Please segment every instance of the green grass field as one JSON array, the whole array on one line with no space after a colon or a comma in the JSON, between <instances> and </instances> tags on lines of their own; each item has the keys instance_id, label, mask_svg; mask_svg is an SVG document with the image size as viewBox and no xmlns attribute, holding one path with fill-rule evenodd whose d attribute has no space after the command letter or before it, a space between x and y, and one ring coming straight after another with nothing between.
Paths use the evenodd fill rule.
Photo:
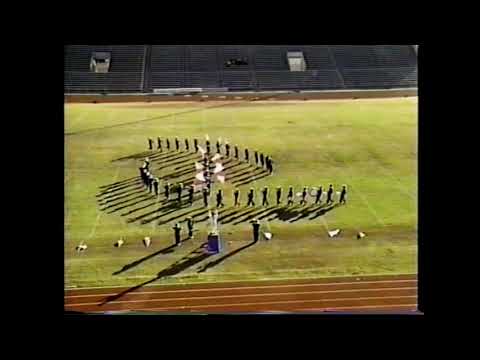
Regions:
<instances>
[{"instance_id":1,"label":"green grass field","mask_svg":"<svg viewBox=\"0 0 480 360\"><path fill-rule=\"evenodd\" d=\"M273 103L234 103L219 107L212 103L144 104L65 104L65 287L136 285L160 276L156 283L193 282L373 274L417 273L417 98L400 99ZM239 219L220 226L225 246L223 254L202 258L195 251L205 242L208 229L206 222L198 223L196 237L171 251L158 252L173 244L173 223L184 219L187 212L193 215L202 213L201 199L191 208L176 209L169 213L154 211L161 206L132 185L98 197L106 185L137 177L142 158L111 161L147 151L147 137L197 138L204 144L205 134L209 135L213 145L219 137L239 146L242 157L245 146L272 155L275 162L275 174L241 186L242 202L246 202L246 192L251 186L257 189L257 209L248 214L246 208L232 209L232 183L215 186L224 189L226 208L221 210L220 217ZM275 203L273 189L280 185L284 190L284 200L288 185L294 185L297 193L304 186L327 186L331 183L339 190L343 183L349 186L348 202L312 219L317 212L298 220L294 218L269 220L272 216L262 218L262 228L275 234L271 242L261 241L251 246L252 236L248 216L267 214L260 204L260 188L270 186L270 204ZM184 157L185 162L170 166L166 162L154 173L163 176L176 171L175 167L193 164L193 157ZM343 230L339 238L330 239L325 231L338 228ZM74 248L83 240L89 247L84 253L77 253ZM145 224L138 220L128 224L127 219L143 216L142 220L159 217ZM152 246L146 249L141 242L144 236L152 237ZM121 236L126 242L120 249L112 246ZM358 231L365 231L368 236L360 241L355 238ZM129 263L133 265L126 271L113 275ZM311 210L307 206L296 211ZM232 170L241 172L241 165ZM160 167L153 161L153 169Z\"/></svg>"}]
</instances>

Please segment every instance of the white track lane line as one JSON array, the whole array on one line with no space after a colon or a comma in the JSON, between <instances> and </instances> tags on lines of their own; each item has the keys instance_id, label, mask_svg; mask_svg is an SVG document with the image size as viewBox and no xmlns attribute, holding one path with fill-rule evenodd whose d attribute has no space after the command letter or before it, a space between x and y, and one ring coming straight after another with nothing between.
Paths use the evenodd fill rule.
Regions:
<instances>
[{"instance_id":1,"label":"white track lane line","mask_svg":"<svg viewBox=\"0 0 480 360\"><path fill-rule=\"evenodd\" d=\"M253 294L207 296L191 297L176 297L160 299L123 300L107 302L109 305L116 304L142 303L155 302L182 301L210 300L244 298L248 298L272 296L278 297L282 296L313 295L339 293L372 292L394 291L411 290L418 289L415 287L402 287L398 288L391 288L369 289L356 289L334 290L310 291L289 293L291 292L260 294L255 293ZM103 304L103 299L102 301L87 303L81 303L67 304L68 307L89 306ZM326 301L330 299L322 299Z\"/></svg>"},{"instance_id":2,"label":"white track lane line","mask_svg":"<svg viewBox=\"0 0 480 360\"><path fill-rule=\"evenodd\" d=\"M382 305L378 305L370 306L366 305L358 306L345 307L325 308L321 308L297 309L300 311L319 311L323 312L328 311L351 310L362 309L379 309L384 308L382 309L397 308L405 308L410 309L415 306L415 310L417 309L418 305L419 304L414 304Z\"/></svg>"},{"instance_id":3,"label":"white track lane line","mask_svg":"<svg viewBox=\"0 0 480 360\"><path fill-rule=\"evenodd\" d=\"M168 290L164 290L144 292L132 292L129 294L146 294L171 293L194 292L223 291L238 290L236 289L247 290L267 289L274 288L294 288L303 287L326 286L330 286L364 284L404 283L417 282L417 280L380 280L378 281L347 282L327 283L301 284L272 285L254 286L224 287L214 288L192 289ZM96 293L98 294L74 295L68 295L64 298L78 298L89 297L108 296L117 295L110 293Z\"/></svg>"},{"instance_id":4,"label":"white track lane line","mask_svg":"<svg viewBox=\"0 0 480 360\"><path fill-rule=\"evenodd\" d=\"M217 304L207 305L182 306L168 307L158 308L142 309L131 309L134 310L156 311L171 310L181 310L199 308L203 309L206 308L224 307L245 306L268 305L294 304L323 302L350 301L376 300L395 299L408 299L406 298L416 299L418 296L391 296L389 297L370 297L354 298L332 299L326 299L304 300L280 301L266 302L244 303Z\"/></svg>"}]
</instances>

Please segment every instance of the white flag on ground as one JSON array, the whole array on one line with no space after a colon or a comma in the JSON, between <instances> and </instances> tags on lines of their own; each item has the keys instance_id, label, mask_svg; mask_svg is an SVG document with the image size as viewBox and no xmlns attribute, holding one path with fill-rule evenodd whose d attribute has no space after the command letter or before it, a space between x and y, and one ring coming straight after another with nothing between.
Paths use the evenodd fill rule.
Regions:
<instances>
[{"instance_id":1,"label":"white flag on ground","mask_svg":"<svg viewBox=\"0 0 480 360\"><path fill-rule=\"evenodd\" d=\"M76 249L78 251L83 251L87 249L87 245L85 244L81 244L77 246Z\"/></svg>"},{"instance_id":2,"label":"white flag on ground","mask_svg":"<svg viewBox=\"0 0 480 360\"><path fill-rule=\"evenodd\" d=\"M150 237L146 237L143 239L143 243L145 247L149 247L151 243L151 241Z\"/></svg>"},{"instance_id":3,"label":"white flag on ground","mask_svg":"<svg viewBox=\"0 0 480 360\"><path fill-rule=\"evenodd\" d=\"M195 162L195 169L198 170L203 170L204 168L205 167L201 164L197 162Z\"/></svg>"},{"instance_id":4,"label":"white flag on ground","mask_svg":"<svg viewBox=\"0 0 480 360\"><path fill-rule=\"evenodd\" d=\"M265 231L264 236L266 240L270 240L272 238L273 234L271 233L266 232Z\"/></svg>"},{"instance_id":5,"label":"white flag on ground","mask_svg":"<svg viewBox=\"0 0 480 360\"><path fill-rule=\"evenodd\" d=\"M216 155L212 157L211 161L214 162L218 160L222 157L222 155L217 153Z\"/></svg>"},{"instance_id":6,"label":"white flag on ground","mask_svg":"<svg viewBox=\"0 0 480 360\"><path fill-rule=\"evenodd\" d=\"M206 150L204 149L199 145L198 146L198 150L201 154L203 157L206 153Z\"/></svg>"},{"instance_id":7,"label":"white flag on ground","mask_svg":"<svg viewBox=\"0 0 480 360\"><path fill-rule=\"evenodd\" d=\"M341 231L340 229L336 229L338 230L328 231L329 238L330 237L334 237L338 236Z\"/></svg>"},{"instance_id":8,"label":"white flag on ground","mask_svg":"<svg viewBox=\"0 0 480 360\"><path fill-rule=\"evenodd\" d=\"M215 163L215 167L213 173L216 174L220 172L224 169L223 165L220 163Z\"/></svg>"},{"instance_id":9,"label":"white flag on ground","mask_svg":"<svg viewBox=\"0 0 480 360\"><path fill-rule=\"evenodd\" d=\"M197 173L195 177L197 179L201 181L206 181L204 176L202 172L198 173Z\"/></svg>"},{"instance_id":10,"label":"white flag on ground","mask_svg":"<svg viewBox=\"0 0 480 360\"><path fill-rule=\"evenodd\" d=\"M217 178L219 182L223 184L224 182L225 184L225 176L223 175L217 175Z\"/></svg>"}]
</instances>

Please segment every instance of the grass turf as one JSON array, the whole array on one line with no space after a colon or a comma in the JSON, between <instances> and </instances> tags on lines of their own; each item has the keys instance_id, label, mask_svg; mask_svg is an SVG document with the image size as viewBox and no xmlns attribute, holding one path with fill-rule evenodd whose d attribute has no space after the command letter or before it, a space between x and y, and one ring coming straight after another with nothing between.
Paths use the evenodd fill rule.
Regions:
<instances>
[{"instance_id":1,"label":"grass turf","mask_svg":"<svg viewBox=\"0 0 480 360\"><path fill-rule=\"evenodd\" d=\"M157 278L156 283L160 283L371 274L416 273L417 257L417 99L265 103L95 104L65 104L65 286L85 286L134 285ZM257 191L256 210L232 209L232 182L223 185L226 208L220 211L222 237L225 245L224 253L205 258L195 251L206 240L207 222L198 223L196 237L177 248L170 248L173 242L172 225L189 214L205 219L199 199L192 208L155 210L163 206L148 198L134 183L142 158L111 161L147 151L147 137L180 138L183 150L183 139L197 137L203 145L205 134L209 134L213 147L219 137L239 146L242 159L244 147L249 147L251 162L255 148L274 157L275 174L241 186L241 200L245 204L247 189L253 186ZM338 189L346 183L349 190L347 206L336 207L321 215L318 210L308 213L309 207L297 208L286 216L273 207L266 210L260 206L260 188L270 186L270 205L274 203L274 187L283 186L283 199L290 184L299 192L303 186L327 186L331 183ZM194 157L171 153L172 161L161 161L162 155L152 162L154 173L160 176L185 172L181 178L191 177L193 172L187 173ZM262 228L275 234L272 240L251 245L251 226L247 220L255 215L262 218ZM248 179L246 164L230 168L235 180ZM339 238L329 239L325 230L337 228L344 230ZM83 241L89 246L85 253L76 253L75 247ZM140 240L145 236L152 237L152 247L144 248ZM105 193L107 185L126 180L133 179L110 189L110 193ZM362 240L355 239L356 231L364 231L369 236ZM112 246L122 236L126 244L119 249Z\"/></svg>"}]
</instances>

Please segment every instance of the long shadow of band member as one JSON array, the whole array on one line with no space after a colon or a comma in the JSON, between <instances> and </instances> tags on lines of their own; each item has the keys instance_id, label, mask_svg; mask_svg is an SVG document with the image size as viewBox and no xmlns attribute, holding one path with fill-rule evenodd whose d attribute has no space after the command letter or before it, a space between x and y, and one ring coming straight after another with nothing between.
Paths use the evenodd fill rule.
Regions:
<instances>
[{"instance_id":1,"label":"long shadow of band member","mask_svg":"<svg viewBox=\"0 0 480 360\"><path fill-rule=\"evenodd\" d=\"M148 140L149 146L149 150L153 150L153 141L150 137Z\"/></svg>"},{"instance_id":2,"label":"long shadow of band member","mask_svg":"<svg viewBox=\"0 0 480 360\"><path fill-rule=\"evenodd\" d=\"M176 246L180 246L181 244L180 234L181 232L181 227L179 223L176 223L172 229L174 230L175 244Z\"/></svg>"},{"instance_id":3,"label":"long shadow of band member","mask_svg":"<svg viewBox=\"0 0 480 360\"><path fill-rule=\"evenodd\" d=\"M254 199L254 189L252 188L250 188L250 190L248 194L248 199L247 206L255 206Z\"/></svg>"},{"instance_id":4,"label":"long shadow of band member","mask_svg":"<svg viewBox=\"0 0 480 360\"><path fill-rule=\"evenodd\" d=\"M260 222L256 219L254 219L250 222L252 223L253 231L253 238L254 242L257 242L259 240L260 228Z\"/></svg>"}]
</instances>

